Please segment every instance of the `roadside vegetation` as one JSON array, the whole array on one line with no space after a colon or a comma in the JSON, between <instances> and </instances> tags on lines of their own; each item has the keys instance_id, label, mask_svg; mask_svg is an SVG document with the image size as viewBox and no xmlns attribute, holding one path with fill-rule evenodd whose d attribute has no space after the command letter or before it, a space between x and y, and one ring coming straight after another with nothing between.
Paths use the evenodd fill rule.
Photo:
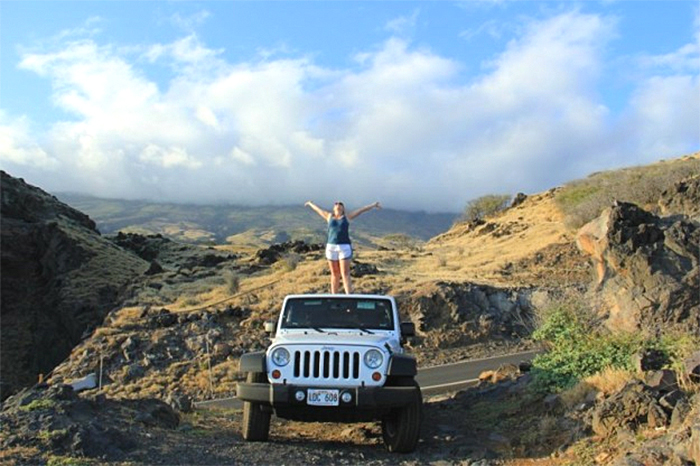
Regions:
<instances>
[{"instance_id":1,"label":"roadside vegetation","mask_svg":"<svg viewBox=\"0 0 700 466\"><path fill-rule=\"evenodd\" d=\"M560 392L574 389L580 382L585 382L589 386L594 385L605 391L606 385L619 386L619 381L637 375L633 356L652 350L658 351L666 362L668 368L679 369L683 359L700 346L700 338L689 335L663 335L659 337L637 333L612 333L602 326L591 309L576 298L557 303L542 313L540 326L533 332L533 339L544 344L547 349L546 353L539 355L533 360L534 389L541 392Z\"/></svg>"},{"instance_id":2,"label":"roadside vegetation","mask_svg":"<svg viewBox=\"0 0 700 466\"><path fill-rule=\"evenodd\" d=\"M700 174L700 158L684 157L684 158L667 162L595 173L586 178L568 183L556 194L555 201L566 217L565 224L570 228L578 228L600 215L603 210L617 200L636 204L651 211L656 210L656 204L661 194L675 183Z\"/></svg>"}]
</instances>

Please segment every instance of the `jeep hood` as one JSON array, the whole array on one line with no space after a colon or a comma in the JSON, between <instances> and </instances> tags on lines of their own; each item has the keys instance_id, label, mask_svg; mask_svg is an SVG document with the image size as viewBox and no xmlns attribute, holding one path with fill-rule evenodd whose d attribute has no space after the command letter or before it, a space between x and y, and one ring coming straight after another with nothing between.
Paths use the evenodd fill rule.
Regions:
<instances>
[{"instance_id":1,"label":"jeep hood","mask_svg":"<svg viewBox=\"0 0 700 466\"><path fill-rule=\"evenodd\" d=\"M371 334L357 330L324 330L324 334L312 329L306 329L304 330L294 330L278 336L273 340L273 346L282 345L304 345L337 346L343 345L354 346L375 346L384 347L385 343L390 343L397 338L388 332L370 330L375 333Z\"/></svg>"}]
</instances>

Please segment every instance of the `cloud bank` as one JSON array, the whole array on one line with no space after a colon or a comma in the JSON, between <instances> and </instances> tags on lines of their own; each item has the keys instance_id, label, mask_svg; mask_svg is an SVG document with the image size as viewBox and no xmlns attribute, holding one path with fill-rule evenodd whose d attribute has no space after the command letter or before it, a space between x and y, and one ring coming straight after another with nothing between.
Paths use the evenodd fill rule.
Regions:
<instances>
[{"instance_id":1,"label":"cloud bank","mask_svg":"<svg viewBox=\"0 0 700 466\"><path fill-rule=\"evenodd\" d=\"M697 150L700 143L700 90L697 42L662 56L635 57L634 92L621 111L611 111L599 93L606 62L606 49L617 34L614 19L574 11L526 24L524 30L474 75L465 77L464 65L398 35L353 57L354 66L343 69L322 67L309 57L275 59L268 55L255 62L229 63L221 50L209 48L193 31L171 43L125 48L99 43L93 38L64 40L51 50L25 52L18 66L51 82L53 104L67 116L41 131L26 116L12 117L0 111L0 162L7 171L51 191L82 192L107 197L184 202L223 202L239 204L300 204L311 198L322 204L341 199L351 206L381 200L387 207L433 211L460 211L467 201L484 194L540 191L600 169L644 163ZM403 29L406 22L415 22L417 13L388 25L388 30ZM167 69L167 79L150 76L153 68Z\"/></svg>"}]
</instances>

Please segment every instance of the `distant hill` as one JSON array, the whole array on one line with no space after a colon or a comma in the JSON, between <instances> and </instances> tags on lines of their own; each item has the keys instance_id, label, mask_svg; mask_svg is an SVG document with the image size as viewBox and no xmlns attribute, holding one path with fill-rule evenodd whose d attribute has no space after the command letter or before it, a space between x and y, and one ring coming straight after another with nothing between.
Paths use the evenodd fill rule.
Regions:
<instances>
[{"instance_id":1,"label":"distant hill","mask_svg":"<svg viewBox=\"0 0 700 466\"><path fill-rule=\"evenodd\" d=\"M208 205L160 203L143 201L105 199L82 195L64 193L56 195L63 201L91 217L102 234L112 234L120 231L147 234L159 234L184 242L221 244L226 243L257 245L301 239L311 242L324 242L325 226L322 219L310 209L302 206L274 206L252 207L228 205ZM384 208L366 213L354 221L352 228L353 239L359 243L377 243L377 239L390 235L406 235L414 239L425 241L448 230L459 215L451 213L410 212Z\"/></svg>"}]
</instances>

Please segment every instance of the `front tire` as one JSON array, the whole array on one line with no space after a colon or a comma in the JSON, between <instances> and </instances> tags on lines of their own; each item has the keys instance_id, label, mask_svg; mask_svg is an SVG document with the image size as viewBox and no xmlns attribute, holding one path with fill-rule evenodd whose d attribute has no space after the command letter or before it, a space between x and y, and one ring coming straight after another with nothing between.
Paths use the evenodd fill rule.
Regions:
<instances>
[{"instance_id":1,"label":"front tire","mask_svg":"<svg viewBox=\"0 0 700 466\"><path fill-rule=\"evenodd\" d=\"M397 386L409 386L417 388L416 395L411 403L403 407L394 409L386 416L382 419L382 436L386 447L389 452L408 453L414 451L418 443L422 419L422 396L418 384L412 379L397 380Z\"/></svg>"},{"instance_id":2,"label":"front tire","mask_svg":"<svg viewBox=\"0 0 700 466\"><path fill-rule=\"evenodd\" d=\"M243 417L242 434L244 439L248 441L268 441L271 413L268 411L264 411L260 403L245 401L243 407ZM246 382L251 383L266 383L267 379L265 373L260 373L248 372Z\"/></svg>"}]
</instances>

